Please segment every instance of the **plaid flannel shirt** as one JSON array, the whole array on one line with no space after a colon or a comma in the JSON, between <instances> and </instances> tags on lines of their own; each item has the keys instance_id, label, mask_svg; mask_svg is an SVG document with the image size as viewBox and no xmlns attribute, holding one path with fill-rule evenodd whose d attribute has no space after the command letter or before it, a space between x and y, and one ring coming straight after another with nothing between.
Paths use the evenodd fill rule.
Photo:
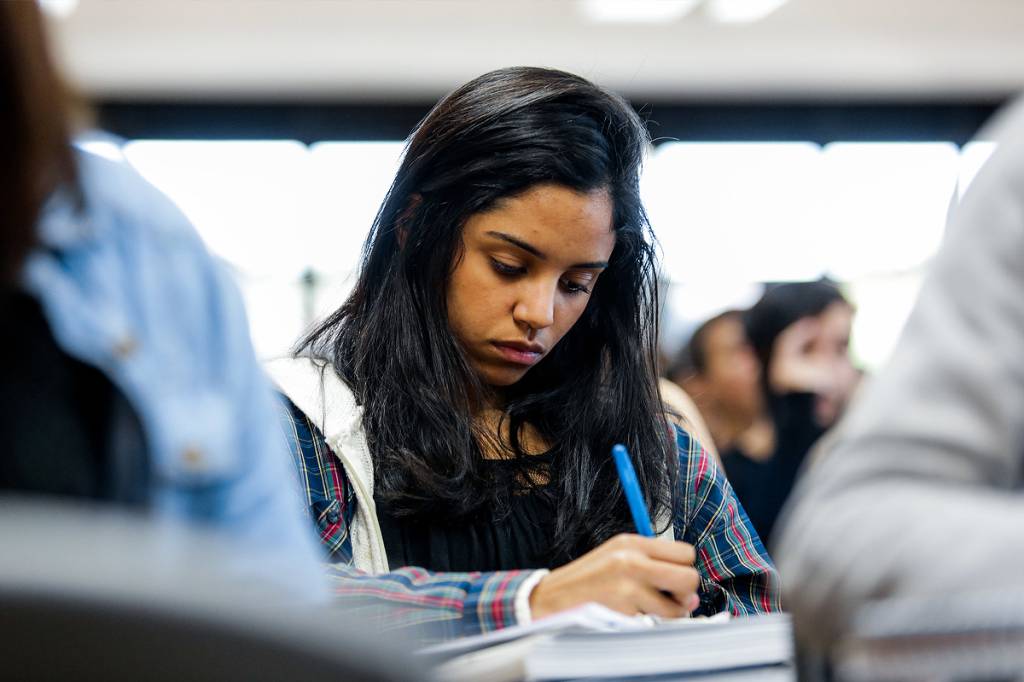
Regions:
<instances>
[{"instance_id":1,"label":"plaid flannel shirt","mask_svg":"<svg viewBox=\"0 0 1024 682\"><path fill-rule=\"evenodd\" d=\"M404 624L445 621L447 632L458 635L478 634L516 624L514 601L518 588L534 571L454 572L432 572L416 567L398 567L385 574L369 574L354 568L350 527L357 508L355 494L340 463L328 447L318 428L290 401L282 396L284 427L304 486L309 512L331 563L329 570L333 592L355 604L360 598L389 604L392 619L399 612ZM683 429L675 429L680 461L680 501L673 520L675 537L694 546L701 580L699 614L708 615L726 610L737 616L780 611L780 581L770 558L714 458Z\"/></svg>"}]
</instances>

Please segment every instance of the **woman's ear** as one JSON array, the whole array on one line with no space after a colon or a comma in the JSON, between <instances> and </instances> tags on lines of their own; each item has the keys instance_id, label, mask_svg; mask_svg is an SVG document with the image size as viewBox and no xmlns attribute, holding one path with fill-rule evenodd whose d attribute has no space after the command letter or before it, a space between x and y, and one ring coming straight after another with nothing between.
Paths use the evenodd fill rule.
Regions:
<instances>
[{"instance_id":1,"label":"woman's ear","mask_svg":"<svg viewBox=\"0 0 1024 682\"><path fill-rule=\"evenodd\" d=\"M409 232L408 227L413 215L422 203L422 195L418 193L413 193L410 196L407 204L399 216L396 222L396 237L400 249L404 249Z\"/></svg>"}]
</instances>

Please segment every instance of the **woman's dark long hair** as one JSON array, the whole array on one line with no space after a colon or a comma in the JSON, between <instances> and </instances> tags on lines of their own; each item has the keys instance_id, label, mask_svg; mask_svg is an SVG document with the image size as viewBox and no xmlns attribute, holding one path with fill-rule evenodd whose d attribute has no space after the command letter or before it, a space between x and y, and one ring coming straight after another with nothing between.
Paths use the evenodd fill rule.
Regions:
<instances>
[{"instance_id":1,"label":"woman's dark long hair","mask_svg":"<svg viewBox=\"0 0 1024 682\"><path fill-rule=\"evenodd\" d=\"M0 130L4 136L3 158L0 162L0 204L3 208L3 220L0 226L0 286L12 285L17 281L24 258L36 242L36 221L46 198L60 185L76 185L76 171L69 142L69 130L66 93L49 56L42 19L36 2L0 2Z\"/></svg>"},{"instance_id":2,"label":"woman's dark long hair","mask_svg":"<svg viewBox=\"0 0 1024 682\"><path fill-rule=\"evenodd\" d=\"M616 243L607 269L599 278L583 316L548 355L503 396L511 436L504 448L523 474L532 466L519 441L522 425L531 424L554 449L547 490L556 504L556 550L574 556L633 526L609 451L615 442L629 447L649 507L657 514L672 507L677 477L675 446L663 414L656 382L656 259L649 225L639 196L638 177L648 138L645 126L624 100L575 75L541 68L508 68L487 73L454 91L434 107L409 139L402 163L363 249L360 276L347 302L299 343L298 352L328 359L364 407L363 424L375 466L376 492L396 515L464 516L488 505L507 510L513 487L482 462L481 442L488 437L472 417L487 389L479 380L448 325L446 294L452 268L460 254L465 220L539 184L552 183L582 192L605 188L612 198Z\"/></svg>"}]
</instances>

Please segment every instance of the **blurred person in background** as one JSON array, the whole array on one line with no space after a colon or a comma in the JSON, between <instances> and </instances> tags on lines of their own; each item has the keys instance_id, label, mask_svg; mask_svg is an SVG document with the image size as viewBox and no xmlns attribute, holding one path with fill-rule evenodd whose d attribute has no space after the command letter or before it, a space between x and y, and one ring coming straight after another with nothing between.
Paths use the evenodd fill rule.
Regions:
<instances>
[{"instance_id":1,"label":"blurred person in background","mask_svg":"<svg viewBox=\"0 0 1024 682\"><path fill-rule=\"evenodd\" d=\"M680 387L692 398L704 420L721 457L728 477L730 459L742 455L758 461L769 456L774 442L770 420L766 416L760 382L760 365L747 339L743 321L743 310L728 310L713 317L699 326L667 371L669 380Z\"/></svg>"},{"instance_id":2,"label":"blurred person in background","mask_svg":"<svg viewBox=\"0 0 1024 682\"><path fill-rule=\"evenodd\" d=\"M756 458L740 449L727 459L728 478L760 535L770 541L776 520L810 448L835 423L860 380L860 373L853 365L849 355L849 345L854 309L833 282L822 281L787 283L770 288L744 316L746 335L762 369L760 380L765 408L771 424L770 447L763 438L760 445L771 453Z\"/></svg>"},{"instance_id":3,"label":"blurred person in background","mask_svg":"<svg viewBox=\"0 0 1024 682\"><path fill-rule=\"evenodd\" d=\"M540 68L509 68L482 75L441 100L413 132L399 170L366 243L359 278L349 300L300 343L300 355L270 363L270 371L287 397L287 421L297 462L307 480L308 506L335 563L340 595L375 594L399 603L432 605L469 635L524 622L592 601L631 614L756 613L778 609L775 570L713 459L686 430L670 427L658 393L656 370L656 261L639 192L640 163L649 138L643 124L624 100L574 75ZM637 536L610 453L615 443L627 444L659 538Z\"/></svg>"},{"instance_id":4,"label":"blurred person in background","mask_svg":"<svg viewBox=\"0 0 1024 682\"><path fill-rule=\"evenodd\" d=\"M276 423L274 396L255 358L240 297L225 273L208 254L190 224L172 204L125 165L86 153L71 146L67 98L48 56L42 20L35 2L0 2L0 135L4 140L0 169L3 216L0 226L0 443L0 492L108 504L219 530L241 547L235 569L241 577L267 578L303 598L320 598L325 593L318 548L303 516L286 446Z\"/></svg>"},{"instance_id":5,"label":"blurred person in background","mask_svg":"<svg viewBox=\"0 0 1024 682\"><path fill-rule=\"evenodd\" d=\"M1024 172L1024 101L1020 100L980 134L999 145L949 215L945 241L928 272L920 294L890 360L855 401L840 427L824 442L817 465L799 483L778 535L782 566L801 639L808 647L826 647L846 630L858 607L878 598L915 595L936 604L936 615L955 627L961 603L971 603L970 590L1013 591L1024 589L1024 495ZM1002 615L994 614L980 622L1002 623ZM1006 618L1006 623L1017 622L1017 612Z\"/></svg>"},{"instance_id":6,"label":"blurred person in background","mask_svg":"<svg viewBox=\"0 0 1024 682\"><path fill-rule=\"evenodd\" d=\"M673 423L690 432L697 438L708 453L720 463L719 454L714 440L699 407L683 388L664 377L660 377L658 383L660 395L668 417Z\"/></svg>"}]
</instances>

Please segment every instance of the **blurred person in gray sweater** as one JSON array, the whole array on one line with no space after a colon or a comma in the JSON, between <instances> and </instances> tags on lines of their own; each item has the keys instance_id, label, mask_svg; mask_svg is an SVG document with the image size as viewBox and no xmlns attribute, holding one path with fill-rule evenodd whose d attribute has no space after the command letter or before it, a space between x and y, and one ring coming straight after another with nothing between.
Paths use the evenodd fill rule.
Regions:
<instances>
[{"instance_id":1,"label":"blurred person in gray sweater","mask_svg":"<svg viewBox=\"0 0 1024 682\"><path fill-rule=\"evenodd\" d=\"M1024 587L1024 473L1024 129L1024 101L1018 101L985 132L999 141L998 148L949 217L945 241L928 274L917 303L889 363L855 401L838 429L819 448L820 462L798 486L778 528L776 555L801 643L810 650L827 647L847 630L854 612L869 600L894 596L930 597L955 620L965 591Z\"/></svg>"}]
</instances>

